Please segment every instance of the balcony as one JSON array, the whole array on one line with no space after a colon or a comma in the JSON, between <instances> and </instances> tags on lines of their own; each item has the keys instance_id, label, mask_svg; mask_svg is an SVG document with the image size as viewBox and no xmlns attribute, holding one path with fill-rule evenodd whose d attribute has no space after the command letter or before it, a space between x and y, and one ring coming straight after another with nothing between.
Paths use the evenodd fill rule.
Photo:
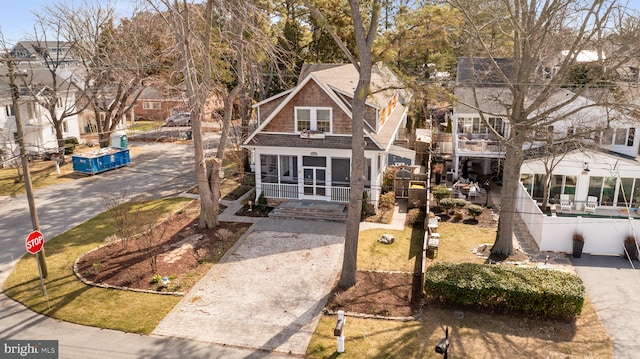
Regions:
<instances>
[{"instance_id":1,"label":"balcony","mask_svg":"<svg viewBox=\"0 0 640 359\"><path fill-rule=\"evenodd\" d=\"M489 154L499 154L505 152L505 148L500 141L492 140L484 138L475 138L469 139L463 136L460 136L457 141L457 150L460 152L472 152L476 154L480 154L484 153Z\"/></svg>"}]
</instances>

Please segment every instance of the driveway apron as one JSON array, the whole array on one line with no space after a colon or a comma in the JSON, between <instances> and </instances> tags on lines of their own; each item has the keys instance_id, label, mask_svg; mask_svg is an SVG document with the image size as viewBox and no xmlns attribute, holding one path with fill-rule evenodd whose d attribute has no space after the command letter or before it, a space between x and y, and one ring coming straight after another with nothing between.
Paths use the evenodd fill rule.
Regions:
<instances>
[{"instance_id":1,"label":"driveway apron","mask_svg":"<svg viewBox=\"0 0 640 359\"><path fill-rule=\"evenodd\" d=\"M154 330L153 334L182 338L217 344L285 353L303 356L305 352L341 266L344 243L344 224L324 222L263 219L252 227L250 231L227 254L181 301Z\"/></svg>"},{"instance_id":2,"label":"driveway apron","mask_svg":"<svg viewBox=\"0 0 640 359\"><path fill-rule=\"evenodd\" d=\"M622 257L610 256L593 256L584 253L581 258L572 258L572 263L577 273L582 279L585 285L587 294L611 338L613 343L613 355L615 359L640 358L640 343L638 339L640 335L640 301L638 301L638 293L640 293L640 264L637 260L633 262L635 269L632 268L630 262Z\"/></svg>"}]
</instances>

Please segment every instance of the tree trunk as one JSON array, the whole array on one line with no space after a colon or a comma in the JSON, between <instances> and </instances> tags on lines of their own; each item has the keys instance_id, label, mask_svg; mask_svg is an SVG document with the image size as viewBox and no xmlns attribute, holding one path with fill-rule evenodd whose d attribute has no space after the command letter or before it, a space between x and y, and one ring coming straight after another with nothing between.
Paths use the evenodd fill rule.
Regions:
<instances>
[{"instance_id":1,"label":"tree trunk","mask_svg":"<svg viewBox=\"0 0 640 359\"><path fill-rule=\"evenodd\" d=\"M65 160L65 142L63 137L62 126L62 122L60 121L55 121L55 125L54 128L56 132L56 137L58 145L57 153L59 158L58 160L60 165L64 165L66 161Z\"/></svg>"},{"instance_id":2,"label":"tree trunk","mask_svg":"<svg viewBox=\"0 0 640 359\"><path fill-rule=\"evenodd\" d=\"M492 255L498 257L506 257L514 253L513 240L513 232L515 216L517 215L516 209L519 181L519 173L523 160L521 148L516 145L508 145L504 166L503 183L500 202L499 223L496 241L491 250Z\"/></svg>"},{"instance_id":3,"label":"tree trunk","mask_svg":"<svg viewBox=\"0 0 640 359\"><path fill-rule=\"evenodd\" d=\"M369 53L369 56L361 55L360 72L360 77L353 101L352 112L352 150L350 192L347 217L345 239L345 245L342 270L340 279L338 285L343 288L349 288L356 284L357 260L357 254L359 234L359 228L361 217L365 177L364 169L365 159L364 149L365 145L363 127L365 103L369 90L371 75L371 57Z\"/></svg>"}]
</instances>

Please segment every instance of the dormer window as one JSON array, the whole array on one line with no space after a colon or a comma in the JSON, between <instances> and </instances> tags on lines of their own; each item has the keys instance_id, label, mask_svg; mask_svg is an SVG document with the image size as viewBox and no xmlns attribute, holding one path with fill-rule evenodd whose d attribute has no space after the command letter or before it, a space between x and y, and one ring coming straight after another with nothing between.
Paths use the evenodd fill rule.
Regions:
<instances>
[{"instance_id":1,"label":"dormer window","mask_svg":"<svg viewBox=\"0 0 640 359\"><path fill-rule=\"evenodd\" d=\"M326 133L331 133L332 108L300 107L296 107L295 110L296 132L300 133L306 130L316 131Z\"/></svg>"}]
</instances>

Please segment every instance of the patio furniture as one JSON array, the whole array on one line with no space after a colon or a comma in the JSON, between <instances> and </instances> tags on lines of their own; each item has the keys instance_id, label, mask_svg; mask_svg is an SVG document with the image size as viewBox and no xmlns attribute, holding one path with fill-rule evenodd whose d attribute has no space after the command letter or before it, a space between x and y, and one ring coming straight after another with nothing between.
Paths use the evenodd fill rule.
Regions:
<instances>
[{"instance_id":1,"label":"patio furniture","mask_svg":"<svg viewBox=\"0 0 640 359\"><path fill-rule=\"evenodd\" d=\"M561 212L567 211L571 211L572 207L572 203L568 194L561 194L560 197L560 208Z\"/></svg>"},{"instance_id":2,"label":"patio furniture","mask_svg":"<svg viewBox=\"0 0 640 359\"><path fill-rule=\"evenodd\" d=\"M478 196L478 189L475 184L471 186L468 191L468 196L469 198L474 197L474 198Z\"/></svg>"},{"instance_id":3,"label":"patio furniture","mask_svg":"<svg viewBox=\"0 0 640 359\"><path fill-rule=\"evenodd\" d=\"M593 196L588 196L587 201L584 208L584 212L594 214L596 210L597 204L597 197Z\"/></svg>"}]
</instances>

